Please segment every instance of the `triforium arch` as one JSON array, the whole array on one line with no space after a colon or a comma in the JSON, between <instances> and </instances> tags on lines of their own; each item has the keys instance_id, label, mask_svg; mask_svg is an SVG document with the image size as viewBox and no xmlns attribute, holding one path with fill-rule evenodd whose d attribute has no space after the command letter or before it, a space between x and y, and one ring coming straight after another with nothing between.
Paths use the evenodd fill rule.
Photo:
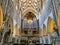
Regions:
<instances>
[{"instance_id":1,"label":"triforium arch","mask_svg":"<svg viewBox=\"0 0 60 45\"><path fill-rule=\"evenodd\" d=\"M4 28L3 26L4 30L2 33L3 33L2 36L2 40L1 38L2 45L9 41L12 41L8 39L11 39L10 35L11 36L12 35L13 27L13 21L9 16L8 18L4 24Z\"/></svg>"},{"instance_id":2,"label":"triforium arch","mask_svg":"<svg viewBox=\"0 0 60 45\"><path fill-rule=\"evenodd\" d=\"M48 33L53 34L55 33L53 32L56 32L55 28L56 30L56 25L54 19L53 19L50 17L48 17L48 21L47 26L48 30L47 28L48 32Z\"/></svg>"},{"instance_id":3,"label":"triforium arch","mask_svg":"<svg viewBox=\"0 0 60 45\"><path fill-rule=\"evenodd\" d=\"M43 32L44 34L42 35L47 36L47 28L45 24L43 24Z\"/></svg>"}]
</instances>

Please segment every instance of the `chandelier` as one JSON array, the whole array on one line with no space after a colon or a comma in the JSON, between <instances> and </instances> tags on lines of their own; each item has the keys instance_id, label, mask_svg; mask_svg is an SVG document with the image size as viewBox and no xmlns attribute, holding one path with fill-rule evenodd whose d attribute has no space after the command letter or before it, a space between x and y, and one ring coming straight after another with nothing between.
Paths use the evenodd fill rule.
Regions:
<instances>
[{"instance_id":1,"label":"chandelier","mask_svg":"<svg viewBox=\"0 0 60 45\"><path fill-rule=\"evenodd\" d=\"M33 22L33 20L31 19L29 19L27 20L28 24L32 24Z\"/></svg>"}]
</instances>

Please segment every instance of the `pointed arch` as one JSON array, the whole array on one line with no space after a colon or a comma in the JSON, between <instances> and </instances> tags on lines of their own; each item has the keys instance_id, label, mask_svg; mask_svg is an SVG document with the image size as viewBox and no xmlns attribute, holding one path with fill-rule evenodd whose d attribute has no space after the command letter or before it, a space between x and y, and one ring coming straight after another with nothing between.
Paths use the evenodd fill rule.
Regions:
<instances>
[{"instance_id":1,"label":"pointed arch","mask_svg":"<svg viewBox=\"0 0 60 45\"><path fill-rule=\"evenodd\" d=\"M28 8L23 11L23 18L28 12L32 12L36 17L37 19L37 14L38 12L34 9L30 7Z\"/></svg>"}]
</instances>

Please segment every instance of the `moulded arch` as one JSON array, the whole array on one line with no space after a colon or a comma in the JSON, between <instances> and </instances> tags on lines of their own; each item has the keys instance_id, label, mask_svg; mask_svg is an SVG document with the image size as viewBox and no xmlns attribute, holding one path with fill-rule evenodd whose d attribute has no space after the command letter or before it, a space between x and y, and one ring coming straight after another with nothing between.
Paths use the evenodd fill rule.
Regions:
<instances>
[{"instance_id":1,"label":"moulded arch","mask_svg":"<svg viewBox=\"0 0 60 45\"><path fill-rule=\"evenodd\" d=\"M30 7L26 9L23 11L23 18L28 12L32 12L36 17L37 19L38 14L37 16L37 11L34 9Z\"/></svg>"}]
</instances>

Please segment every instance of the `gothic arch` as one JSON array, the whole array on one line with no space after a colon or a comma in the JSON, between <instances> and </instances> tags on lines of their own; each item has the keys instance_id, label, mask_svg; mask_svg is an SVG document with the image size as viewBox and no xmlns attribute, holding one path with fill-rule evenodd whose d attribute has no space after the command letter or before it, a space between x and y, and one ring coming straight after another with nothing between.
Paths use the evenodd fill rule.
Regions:
<instances>
[{"instance_id":1,"label":"gothic arch","mask_svg":"<svg viewBox=\"0 0 60 45\"><path fill-rule=\"evenodd\" d=\"M38 12L34 9L30 7L26 9L23 11L23 18L28 12L32 12L36 17L36 19L38 15L37 14Z\"/></svg>"},{"instance_id":2,"label":"gothic arch","mask_svg":"<svg viewBox=\"0 0 60 45\"><path fill-rule=\"evenodd\" d=\"M2 45L3 45L7 42L9 41L9 37L11 32L9 29L8 33L7 31L2 38Z\"/></svg>"},{"instance_id":3,"label":"gothic arch","mask_svg":"<svg viewBox=\"0 0 60 45\"><path fill-rule=\"evenodd\" d=\"M3 29L6 31L3 31L2 37L1 41L3 45L4 44L9 41L12 41L10 40L9 40L11 33L12 35L13 25L13 21L9 16L8 19L5 24L7 23L9 25L4 25L7 26ZM7 29L8 30L5 29L6 27Z\"/></svg>"}]
</instances>

